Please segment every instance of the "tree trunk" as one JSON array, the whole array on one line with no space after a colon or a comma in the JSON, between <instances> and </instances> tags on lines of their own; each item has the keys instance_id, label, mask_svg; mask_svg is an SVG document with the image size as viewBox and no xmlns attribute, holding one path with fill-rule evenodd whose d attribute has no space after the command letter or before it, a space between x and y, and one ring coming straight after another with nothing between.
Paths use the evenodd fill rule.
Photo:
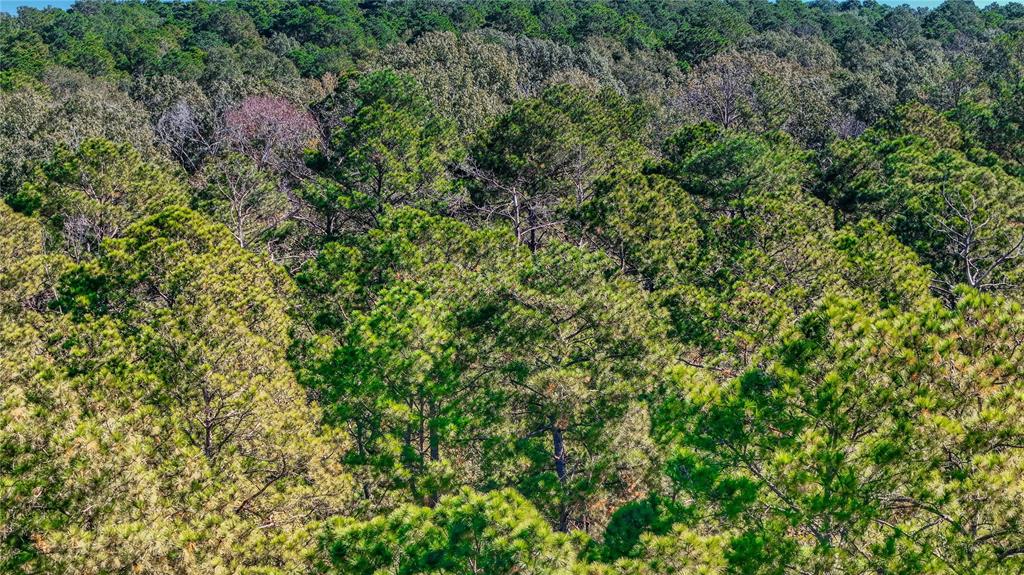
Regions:
<instances>
[{"instance_id":1,"label":"tree trunk","mask_svg":"<svg viewBox=\"0 0 1024 575\"><path fill-rule=\"evenodd\" d=\"M567 532L567 509L564 500L564 490L566 475L565 457L566 459L563 431L556 422L552 427L553 453L556 473L563 492L559 506L558 532Z\"/></svg>"},{"instance_id":2,"label":"tree trunk","mask_svg":"<svg viewBox=\"0 0 1024 575\"><path fill-rule=\"evenodd\" d=\"M536 215L532 206L527 208L527 212L529 231L529 236L528 245L531 252L536 252L537 248L537 243L536 232L537 228L536 221Z\"/></svg>"},{"instance_id":3,"label":"tree trunk","mask_svg":"<svg viewBox=\"0 0 1024 575\"><path fill-rule=\"evenodd\" d=\"M429 458L431 462L439 462L439 439L434 420L437 416L437 404L431 403L430 408L429 440ZM435 507L439 499L439 494L435 491L430 493L427 499L427 506L432 508Z\"/></svg>"},{"instance_id":4,"label":"tree trunk","mask_svg":"<svg viewBox=\"0 0 1024 575\"><path fill-rule=\"evenodd\" d=\"M565 450L564 445L563 430L556 425L552 427L552 432L555 468L560 484L564 484L566 475L565 468Z\"/></svg>"},{"instance_id":5,"label":"tree trunk","mask_svg":"<svg viewBox=\"0 0 1024 575\"><path fill-rule=\"evenodd\" d=\"M432 425L429 431L429 441L430 459L433 463L439 461L439 438L436 430L433 425Z\"/></svg>"}]
</instances>

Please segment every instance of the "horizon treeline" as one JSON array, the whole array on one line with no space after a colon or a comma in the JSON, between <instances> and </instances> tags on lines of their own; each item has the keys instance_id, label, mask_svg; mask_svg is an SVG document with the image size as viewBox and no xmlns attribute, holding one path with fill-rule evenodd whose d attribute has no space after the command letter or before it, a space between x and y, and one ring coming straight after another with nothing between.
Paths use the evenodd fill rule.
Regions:
<instances>
[{"instance_id":1,"label":"horizon treeline","mask_svg":"<svg viewBox=\"0 0 1024 575\"><path fill-rule=\"evenodd\" d=\"M0 22L0 573L63 575L292 575L1017 574L1024 570L1024 7L949 0L932 11L862 2L734 0L264 0L160 2L85 0L66 11L22 9Z\"/></svg>"}]
</instances>

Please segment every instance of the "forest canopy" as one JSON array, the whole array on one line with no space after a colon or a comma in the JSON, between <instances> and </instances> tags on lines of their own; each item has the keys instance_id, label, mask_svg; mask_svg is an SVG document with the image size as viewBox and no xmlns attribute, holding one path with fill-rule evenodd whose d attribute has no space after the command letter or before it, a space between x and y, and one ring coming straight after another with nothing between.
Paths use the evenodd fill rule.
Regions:
<instances>
[{"instance_id":1,"label":"forest canopy","mask_svg":"<svg viewBox=\"0 0 1024 575\"><path fill-rule=\"evenodd\" d=\"M67 10L22 8L0 16L0 573L76 575L414 575L1017 574L1024 570L1024 5L949 0L932 10L852 1L742 0L81 0Z\"/></svg>"}]
</instances>

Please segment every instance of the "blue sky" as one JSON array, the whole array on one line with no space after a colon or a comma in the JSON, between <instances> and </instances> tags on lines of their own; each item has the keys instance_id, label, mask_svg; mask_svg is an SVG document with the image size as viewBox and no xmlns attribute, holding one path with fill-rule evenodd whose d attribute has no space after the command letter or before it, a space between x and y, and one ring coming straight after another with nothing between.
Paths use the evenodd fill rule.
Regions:
<instances>
[{"instance_id":1,"label":"blue sky","mask_svg":"<svg viewBox=\"0 0 1024 575\"><path fill-rule=\"evenodd\" d=\"M18 6L28 6L36 8L44 8L48 6L52 6L62 8L66 8L73 4L73 0L0 0L0 12L15 13Z\"/></svg>"}]
</instances>

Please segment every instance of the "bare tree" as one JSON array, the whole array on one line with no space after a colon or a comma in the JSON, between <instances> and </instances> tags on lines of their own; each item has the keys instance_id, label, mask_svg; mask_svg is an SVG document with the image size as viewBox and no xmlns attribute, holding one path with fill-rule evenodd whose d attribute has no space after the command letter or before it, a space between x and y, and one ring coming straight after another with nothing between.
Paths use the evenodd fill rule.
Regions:
<instances>
[{"instance_id":1,"label":"bare tree","mask_svg":"<svg viewBox=\"0 0 1024 575\"><path fill-rule=\"evenodd\" d=\"M948 297L952 297L954 286L962 283L979 290L988 291L1012 289L1019 286L1006 272L1024 256L1024 222L1005 213L1000 206L994 206L977 192L943 185L940 192L942 203L941 210L931 215L929 226L944 238L946 251L955 261L955 268L942 279L937 291Z\"/></svg>"},{"instance_id":2,"label":"bare tree","mask_svg":"<svg viewBox=\"0 0 1024 575\"><path fill-rule=\"evenodd\" d=\"M753 105L757 96L755 90L755 71L750 60L737 52L728 52L717 57L698 67L689 77L679 103L701 117L719 124L728 129L740 127L746 116L752 113Z\"/></svg>"},{"instance_id":3,"label":"bare tree","mask_svg":"<svg viewBox=\"0 0 1024 575\"><path fill-rule=\"evenodd\" d=\"M215 142L213 137L207 130L199 113L188 103L183 100L179 100L159 117L156 123L156 135L159 141L166 145L172 154L188 171L193 172L199 168L205 156L213 150Z\"/></svg>"},{"instance_id":4,"label":"bare tree","mask_svg":"<svg viewBox=\"0 0 1024 575\"><path fill-rule=\"evenodd\" d=\"M243 247L251 247L255 241L286 219L290 213L288 196L278 188L276 177L258 166L255 162L237 153L231 153L207 164L203 174L206 179L206 192L215 205L215 211L231 230L237 242Z\"/></svg>"},{"instance_id":5,"label":"bare tree","mask_svg":"<svg viewBox=\"0 0 1024 575\"><path fill-rule=\"evenodd\" d=\"M315 121L308 111L295 106L283 98L266 95L248 97L232 108L226 111L223 117L222 138L223 146L250 158L262 168L269 169L284 175L297 176L305 174L302 156L305 149L318 146L322 138Z\"/></svg>"}]
</instances>

